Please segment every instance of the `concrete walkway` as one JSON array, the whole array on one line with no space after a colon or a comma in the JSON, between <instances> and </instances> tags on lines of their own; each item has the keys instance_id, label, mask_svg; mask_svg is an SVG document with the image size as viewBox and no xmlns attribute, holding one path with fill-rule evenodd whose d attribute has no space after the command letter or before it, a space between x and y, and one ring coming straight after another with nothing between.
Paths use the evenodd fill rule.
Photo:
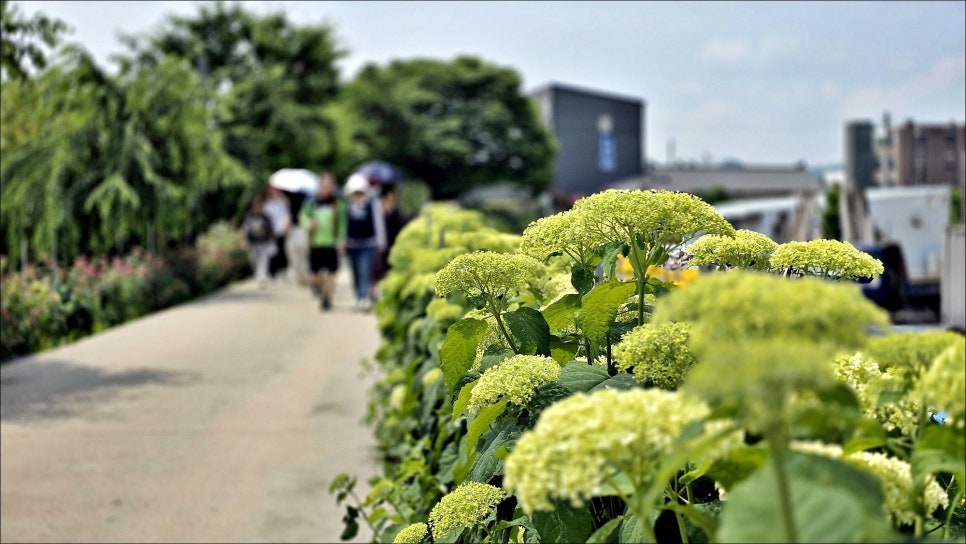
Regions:
<instances>
[{"instance_id":1,"label":"concrete walkway","mask_svg":"<svg viewBox=\"0 0 966 544\"><path fill-rule=\"evenodd\" d=\"M373 315L355 313L343 267L333 311L323 314L307 289L280 282L262 290L251 281L240 282L211 296L137 320L68 346L4 364L0 370L0 542L339 542L343 511L326 489L339 471L359 475L359 492L364 498L367 478L379 473L371 430L362 423L370 387L378 378L375 371L365 371L361 359L372 359L379 342ZM370 541L372 533L363 526L354 542Z\"/></svg>"}]
</instances>

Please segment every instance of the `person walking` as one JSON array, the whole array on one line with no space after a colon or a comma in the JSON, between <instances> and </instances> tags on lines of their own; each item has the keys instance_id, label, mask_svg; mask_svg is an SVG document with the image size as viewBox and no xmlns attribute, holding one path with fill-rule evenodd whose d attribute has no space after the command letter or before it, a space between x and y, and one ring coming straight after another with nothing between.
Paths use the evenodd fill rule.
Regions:
<instances>
[{"instance_id":1,"label":"person walking","mask_svg":"<svg viewBox=\"0 0 966 544\"><path fill-rule=\"evenodd\" d=\"M291 226L292 219L289 200L280 189L269 185L265 208L265 212L272 221L273 237L276 249L269 262L269 277L276 278L285 273L288 265L287 253L285 248L287 235Z\"/></svg>"},{"instance_id":2,"label":"person walking","mask_svg":"<svg viewBox=\"0 0 966 544\"><path fill-rule=\"evenodd\" d=\"M362 311L370 311L372 304L372 286L376 260L386 249L386 232L385 219L380 199L373 194L368 179L359 174L353 174L348 179L343 190L347 197L347 233L345 247L350 261L357 308Z\"/></svg>"},{"instance_id":3,"label":"person walking","mask_svg":"<svg viewBox=\"0 0 966 544\"><path fill-rule=\"evenodd\" d=\"M266 286L269 278L269 260L275 247L272 222L264 210L264 196L256 195L252 201L251 208L243 223L243 231L249 246L249 256L254 272L255 279L261 289Z\"/></svg>"},{"instance_id":4,"label":"person walking","mask_svg":"<svg viewBox=\"0 0 966 544\"><path fill-rule=\"evenodd\" d=\"M300 212L299 223L306 228L309 236L309 268L311 272L313 291L321 298L320 306L323 311L331 310L334 291L335 275L339 267L339 258L345 251L347 224L345 202L337 196L335 178L330 172L323 172L319 175L318 190L315 198L306 200Z\"/></svg>"}]
</instances>

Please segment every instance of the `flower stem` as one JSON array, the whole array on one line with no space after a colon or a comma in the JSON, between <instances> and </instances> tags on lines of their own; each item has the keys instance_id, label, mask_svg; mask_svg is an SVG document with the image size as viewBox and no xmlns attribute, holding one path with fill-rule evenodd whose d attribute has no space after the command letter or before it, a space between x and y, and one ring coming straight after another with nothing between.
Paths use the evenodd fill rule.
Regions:
<instances>
[{"instance_id":1,"label":"flower stem","mask_svg":"<svg viewBox=\"0 0 966 544\"><path fill-rule=\"evenodd\" d=\"M773 463L776 476L782 513L782 517L785 530L785 542L794 543L798 542L797 531L792 508L791 493L785 466L786 454L783 429L780 419L773 427L767 438L767 441L771 450Z\"/></svg>"},{"instance_id":2,"label":"flower stem","mask_svg":"<svg viewBox=\"0 0 966 544\"><path fill-rule=\"evenodd\" d=\"M493 314L500 331L506 339L515 354L520 354L520 352L513 340L511 336L506 328L502 319L500 311L493 311Z\"/></svg>"}]
</instances>

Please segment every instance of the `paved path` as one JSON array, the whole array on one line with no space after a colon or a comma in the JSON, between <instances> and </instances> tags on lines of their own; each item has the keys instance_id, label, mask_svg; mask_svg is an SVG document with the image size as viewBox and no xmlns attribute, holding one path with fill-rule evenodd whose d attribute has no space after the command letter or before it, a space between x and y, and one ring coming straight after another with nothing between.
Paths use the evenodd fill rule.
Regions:
<instances>
[{"instance_id":1,"label":"paved path","mask_svg":"<svg viewBox=\"0 0 966 544\"><path fill-rule=\"evenodd\" d=\"M365 371L359 361L373 357L379 341L373 316L352 311L346 276L342 274L333 312L322 314L307 289L280 283L261 291L252 281L243 281L208 297L121 326L68 346L5 364L0 369L0 542L339 542L342 512L326 489L333 476L343 471L358 475L364 497L366 478L379 473L371 430L361 423L370 386L378 379L375 371ZM370 541L372 532L362 528L355 542Z\"/></svg>"}]
</instances>

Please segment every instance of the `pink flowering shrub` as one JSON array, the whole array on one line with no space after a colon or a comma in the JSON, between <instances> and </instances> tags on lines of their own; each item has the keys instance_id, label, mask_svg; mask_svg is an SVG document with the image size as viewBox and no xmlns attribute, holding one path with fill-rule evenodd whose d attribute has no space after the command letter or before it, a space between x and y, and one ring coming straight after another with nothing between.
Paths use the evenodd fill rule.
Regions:
<instances>
[{"instance_id":1,"label":"pink flowering shrub","mask_svg":"<svg viewBox=\"0 0 966 544\"><path fill-rule=\"evenodd\" d=\"M0 262L0 360L25 355L62 344L211 292L250 274L245 242L241 234L227 224L216 224L197 240L195 246L170 250L161 255L150 253L139 248L122 257L78 257L71 266L54 273L32 267L19 271L8 271L6 261Z\"/></svg>"}]
</instances>

